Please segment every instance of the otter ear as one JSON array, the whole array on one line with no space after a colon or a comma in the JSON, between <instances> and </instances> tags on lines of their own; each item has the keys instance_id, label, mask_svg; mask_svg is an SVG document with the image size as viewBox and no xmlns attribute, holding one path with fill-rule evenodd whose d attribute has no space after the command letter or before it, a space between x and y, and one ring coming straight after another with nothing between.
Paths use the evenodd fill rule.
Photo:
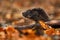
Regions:
<instances>
[{"instance_id":1,"label":"otter ear","mask_svg":"<svg viewBox=\"0 0 60 40\"><path fill-rule=\"evenodd\" d=\"M43 17L41 18L45 21L50 21L49 16L42 8L41 12L38 13Z\"/></svg>"}]
</instances>

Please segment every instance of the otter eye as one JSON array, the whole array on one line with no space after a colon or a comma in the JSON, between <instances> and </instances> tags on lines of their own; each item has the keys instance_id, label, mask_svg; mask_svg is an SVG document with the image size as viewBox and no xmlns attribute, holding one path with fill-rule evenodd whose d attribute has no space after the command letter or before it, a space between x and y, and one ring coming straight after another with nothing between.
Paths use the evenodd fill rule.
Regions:
<instances>
[{"instance_id":1,"label":"otter eye","mask_svg":"<svg viewBox=\"0 0 60 40\"><path fill-rule=\"evenodd\" d=\"M29 18L32 16L28 15L28 19Z\"/></svg>"}]
</instances>

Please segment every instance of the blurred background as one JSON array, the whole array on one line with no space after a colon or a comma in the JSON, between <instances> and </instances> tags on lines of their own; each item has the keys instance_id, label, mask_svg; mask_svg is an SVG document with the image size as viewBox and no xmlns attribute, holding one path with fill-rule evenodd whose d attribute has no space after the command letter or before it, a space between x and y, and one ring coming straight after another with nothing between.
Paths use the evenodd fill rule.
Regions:
<instances>
[{"instance_id":1,"label":"blurred background","mask_svg":"<svg viewBox=\"0 0 60 40\"><path fill-rule=\"evenodd\" d=\"M2 37L0 36L0 39L2 40L4 38L4 40L5 40L4 36L7 36L2 33L1 32L5 32L7 30L9 35L7 35L8 39L6 38L7 40L10 40L9 37L12 38L12 37L10 37L11 35L14 35L12 40L15 38L16 38L16 40L18 39L18 40L28 40L29 39L29 40L60 40L60 0L0 0L0 32L3 35ZM34 34L35 33L35 31L38 32L35 30L32 31L32 29L27 29L26 31L24 28L26 27L26 28L31 27L32 25L37 25L35 24L35 21L25 18L22 16L22 12L26 11L26 10L28 10L28 9L33 9L33 8L41 8L44 9L44 11L47 13L50 19L52 20L49 22L46 23L53 27L52 29L48 29L47 34L49 34L49 36L44 33L44 35L43 36L41 35L39 37ZM14 34L14 31L16 31L15 27L17 28L18 31ZM39 32L44 32L44 30L40 31L42 29L40 28ZM23 33L20 33L21 30L20 29L24 29L24 30L22 30ZM3 28L6 27L5 30L3 31ZM13 30L13 32L11 32L10 30ZM22 37L21 36L20 34L23 34ZM50 23L52 24L50 25ZM6 29L8 27L8 29ZM10 29L9 27L11 27ZM54 29L56 27L56 29ZM24 34L26 32L26 34ZM16 34L18 35L16 36ZM55 23L57 23L55 24ZM1 24L3 24L1 25ZM44 25L44 26L46 26ZM38 27L36 26L36 27ZM3 27L1 28L1 27ZM59 27L57 28L57 27ZM19 28L21 28L19 29ZM30 33L28 34L28 33ZM52 34L52 33L54 33ZM27 36L27 35L29 35ZM10 36L8 37L8 36ZM17 36L19 36L17 37ZM18 37L20 37L18 38ZM56 21L57 20L57 21ZM35 27L35 26L34 26ZM39 27L40 27L40 26ZM13 27L14 27L14 28ZM14 29L14 30L13 30ZM2 30L2 31L1 30ZM45 30L46 31L46 30ZM18 32L19 31L19 32ZM11 32L11 33L10 33ZM10 34L9 33L10 33ZM18 34L17 34L18 33ZM42 33L41 33L42 34ZM19 34L19 35L18 34ZM20 36L19 35L20 35ZM41 39L40 39L41 38Z\"/></svg>"}]
</instances>

